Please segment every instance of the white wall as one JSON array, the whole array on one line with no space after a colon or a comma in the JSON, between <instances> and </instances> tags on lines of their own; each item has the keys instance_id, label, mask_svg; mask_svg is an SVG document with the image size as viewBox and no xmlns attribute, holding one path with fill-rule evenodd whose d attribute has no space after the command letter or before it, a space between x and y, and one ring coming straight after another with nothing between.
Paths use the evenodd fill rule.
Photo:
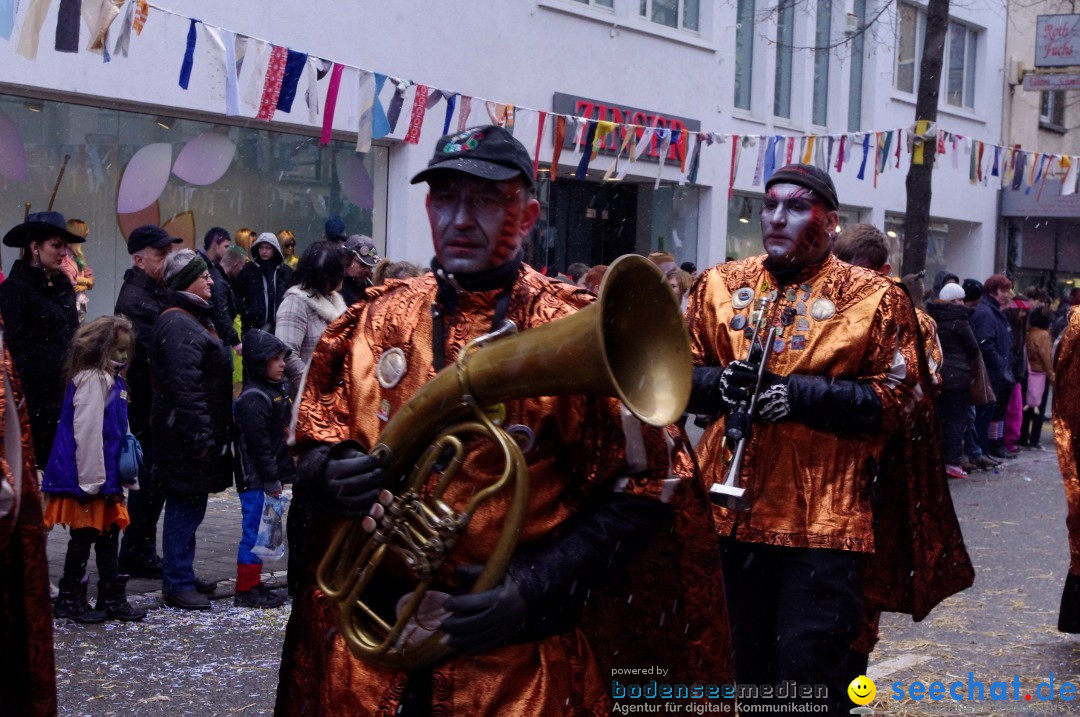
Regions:
<instances>
[{"instance_id":1,"label":"white wall","mask_svg":"<svg viewBox=\"0 0 1080 717\"><path fill-rule=\"evenodd\" d=\"M735 2L702 3L701 33L674 32L636 17L637 0L616 0L613 13L569 0L502 0L498 2L407 0L393 2L310 0L300 3L159 0L163 4L210 23L332 59L462 93L533 108L550 109L552 94L557 91L699 119L705 131L791 134L810 130L812 64L808 52L797 53L792 121L774 125L771 115L774 52L758 37L754 85L754 113L732 115ZM56 3L44 27L38 61L30 62L14 53L19 23L10 43L0 41L0 92L79 93L113 102L181 108L198 113L224 114L224 99L207 91L205 58L198 52L190 91L177 87L188 22L152 9L143 35L132 38L131 56L105 64L91 54L64 55L51 50ZM442 125L443 105L428 114L419 147L395 143L390 152L387 255L424 262L430 257L429 233L422 208L424 188L407 184L409 177L425 165ZM986 31L979 47L977 111L970 115L942 110L940 120L947 129L991 141L999 141L1004 21L993 0L974 0L954 13ZM935 218L961 220L982 226L973 252L966 252L973 275L990 273L998 192L968 185L965 163L954 173L947 162L937 171L931 213ZM892 27L880 27L865 69L864 129L893 129L913 122L914 100L892 90ZM704 148L698 183L713 189L703 192L699 264L723 260L730 144ZM866 218L881 226L886 212L904 212L904 169L887 171L874 189L847 169L835 179L843 204L864 208ZM832 57L828 131L847 131L848 66L844 49ZM797 44L813 43L813 2L798 7ZM745 151L735 189L750 192L755 149ZM308 126L306 107L298 100L291 115L276 117L280 122ZM411 93L395 135L402 136L407 126ZM757 27L766 38L776 30L770 21ZM544 160L551 156L549 132L541 152ZM675 179L675 171L668 166L664 178ZM349 131L338 115L337 130ZM563 165L577 162L564 152ZM844 20L837 16L836 31L841 32Z\"/></svg>"}]
</instances>

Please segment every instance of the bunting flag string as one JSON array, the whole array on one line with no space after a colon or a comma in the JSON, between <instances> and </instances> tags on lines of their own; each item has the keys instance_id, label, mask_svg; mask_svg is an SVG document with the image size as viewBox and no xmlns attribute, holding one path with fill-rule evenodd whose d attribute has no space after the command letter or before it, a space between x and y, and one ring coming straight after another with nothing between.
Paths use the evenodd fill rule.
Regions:
<instances>
[{"instance_id":1,"label":"bunting flag string","mask_svg":"<svg viewBox=\"0 0 1080 717\"><path fill-rule=\"evenodd\" d=\"M319 122L321 81L330 74L323 103L321 143L329 143L336 113L338 126L357 133L357 151L369 151L373 140L392 135L410 144L420 143L426 112L446 100L441 129L449 134L456 111L459 131L473 123L472 108L477 103L483 105L490 121L513 132L520 111L521 133L532 137L532 116L537 118L533 173L538 173L548 115L553 117L552 179L556 176L568 135L574 148L581 151L575 174L582 180L602 150L613 157L603 176L622 179L645 154L657 159L655 187L659 185L668 164L678 165L667 172L679 183L697 183L703 146L732 140L728 194L732 196L743 149L756 146L750 186L761 187L781 164L798 161L841 174L861 142L863 154L856 178L864 182L873 141L873 187L889 168L901 168L905 146L912 165L927 163L926 143L936 141L936 154L950 155L953 170L959 170L961 151L967 155L970 183L1041 193L1049 180L1060 181L1060 194L1076 194L1080 180L1080 157L1038 152L962 136L921 120L905 127L850 133L793 135L729 135L674 126L648 126L611 121L603 117L579 117L526 108L509 102L467 95L321 58L211 25L143 0L113 0L60 0L54 48L62 52L79 52L80 20L89 28L88 50L101 54L108 63L109 30L123 14L112 55L128 57L133 29L138 37L148 21L150 8L186 20L187 34L179 77L180 88L189 89L198 49L201 83L203 62L209 60L210 91L222 97L226 116L241 116L241 101L254 111L256 120L270 121L278 110L290 114L302 78L307 77L305 96L310 123ZM16 14L23 16L17 52L33 61L51 0L24 0L21 13L15 0L0 0L0 37L11 38ZM408 125L395 135L409 90L413 91ZM389 78L393 93L385 110L381 93ZM207 33L207 41L197 48L197 24ZM341 87L344 71L359 73ZM619 132L620 141L608 147L613 132Z\"/></svg>"},{"instance_id":2,"label":"bunting flag string","mask_svg":"<svg viewBox=\"0 0 1080 717\"><path fill-rule=\"evenodd\" d=\"M191 18L189 26L186 43L186 47L179 78L179 85L183 90L188 90L194 59L194 53L197 40L197 20Z\"/></svg>"},{"instance_id":3,"label":"bunting flag string","mask_svg":"<svg viewBox=\"0 0 1080 717\"><path fill-rule=\"evenodd\" d=\"M0 39L9 40L13 31L14 25L14 15L15 13L14 0L0 0Z\"/></svg>"}]
</instances>

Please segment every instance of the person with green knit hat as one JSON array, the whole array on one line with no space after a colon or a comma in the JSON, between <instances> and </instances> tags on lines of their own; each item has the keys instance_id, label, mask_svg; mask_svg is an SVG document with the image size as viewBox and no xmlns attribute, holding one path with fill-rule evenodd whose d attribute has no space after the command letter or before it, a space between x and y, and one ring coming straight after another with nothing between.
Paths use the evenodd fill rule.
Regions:
<instances>
[{"instance_id":1,"label":"person with green knit hat","mask_svg":"<svg viewBox=\"0 0 1080 717\"><path fill-rule=\"evenodd\" d=\"M163 591L166 605L182 609L203 610L211 608L204 584L198 585L194 574L195 534L204 517L209 494L225 490L232 484L232 454L230 440L232 422L231 352L214 329L211 317L212 280L207 263L192 250L184 249L170 254L165 262L164 283L171 291L166 307L154 325L149 359L154 386L151 423L155 448L154 479L165 495L165 514L162 541L164 568Z\"/></svg>"}]
</instances>

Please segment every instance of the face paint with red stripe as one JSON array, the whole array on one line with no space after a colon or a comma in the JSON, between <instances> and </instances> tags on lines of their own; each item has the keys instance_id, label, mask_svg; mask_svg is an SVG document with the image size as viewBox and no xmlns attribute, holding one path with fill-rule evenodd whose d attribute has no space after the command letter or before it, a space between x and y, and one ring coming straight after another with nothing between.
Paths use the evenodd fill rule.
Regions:
<instances>
[{"instance_id":1,"label":"face paint with red stripe","mask_svg":"<svg viewBox=\"0 0 1080 717\"><path fill-rule=\"evenodd\" d=\"M829 252L831 232L838 222L838 212L829 209L810 189L795 184L779 183L770 187L764 199L760 219L764 248L771 262L797 268L820 262Z\"/></svg>"},{"instance_id":2,"label":"face paint with red stripe","mask_svg":"<svg viewBox=\"0 0 1080 717\"><path fill-rule=\"evenodd\" d=\"M517 255L524 237L531 228L538 214L539 206L519 180L497 182L458 172L447 172L429 180L430 188L426 206L433 237L436 256L443 268L450 273L473 273L498 266Z\"/></svg>"}]
</instances>

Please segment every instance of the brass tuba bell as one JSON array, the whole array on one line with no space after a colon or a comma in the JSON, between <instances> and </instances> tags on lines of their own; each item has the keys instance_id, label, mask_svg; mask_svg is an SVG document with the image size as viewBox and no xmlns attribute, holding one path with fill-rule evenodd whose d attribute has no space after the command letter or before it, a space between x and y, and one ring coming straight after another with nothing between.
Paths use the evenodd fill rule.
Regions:
<instances>
[{"instance_id":1,"label":"brass tuba bell","mask_svg":"<svg viewBox=\"0 0 1080 717\"><path fill-rule=\"evenodd\" d=\"M515 549L528 497L528 467L521 450L512 436L489 419L483 407L511 399L535 396L586 394L617 397L641 422L663 427L680 418L690 395L692 372L688 332L674 295L657 266L643 257L628 254L613 262L605 275L597 301L570 316L500 340L506 329L481 337L464 347L455 365L444 368L389 420L371 453L380 459L387 475L396 477L365 520L339 524L316 575L319 587L336 606L340 631L353 654L363 661L386 668L408 670L437 661L451 652L437 628L421 639L408 639L407 630L418 623L417 611L479 504L504 490L511 494L501 535L471 592L487 590L499 582ZM461 509L446 504L441 498L461 466L466 438L478 434L493 440L503 452L506 467L498 480L481 490ZM365 593L381 571L391 569L396 579L405 573L415 585L390 617L365 599Z\"/></svg>"}]
</instances>

